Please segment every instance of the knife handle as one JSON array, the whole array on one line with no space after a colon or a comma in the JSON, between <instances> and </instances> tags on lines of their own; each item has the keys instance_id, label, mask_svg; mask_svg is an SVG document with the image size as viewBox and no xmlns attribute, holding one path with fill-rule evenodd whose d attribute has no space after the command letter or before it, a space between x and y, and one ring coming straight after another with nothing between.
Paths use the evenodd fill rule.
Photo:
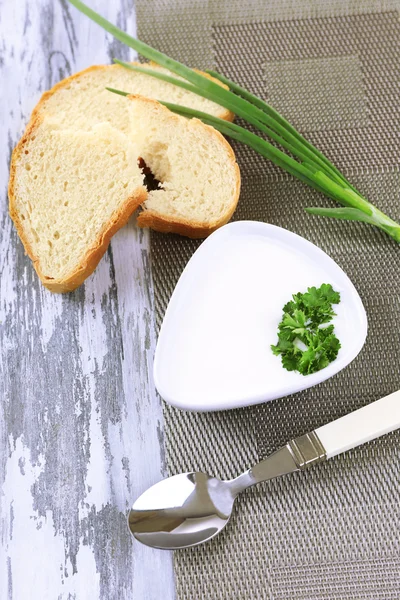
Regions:
<instances>
[{"instance_id":1,"label":"knife handle","mask_svg":"<svg viewBox=\"0 0 400 600\"><path fill-rule=\"evenodd\" d=\"M321 442L326 452L326 458L330 458L348 450L400 428L400 390L346 415L315 430L316 435Z\"/></svg>"}]
</instances>

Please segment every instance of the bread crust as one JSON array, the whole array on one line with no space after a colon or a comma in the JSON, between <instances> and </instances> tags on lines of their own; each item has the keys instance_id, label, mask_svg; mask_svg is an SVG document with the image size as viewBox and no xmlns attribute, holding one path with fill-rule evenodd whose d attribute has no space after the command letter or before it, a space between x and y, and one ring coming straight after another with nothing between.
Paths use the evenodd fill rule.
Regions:
<instances>
[{"instance_id":1,"label":"bread crust","mask_svg":"<svg viewBox=\"0 0 400 600\"><path fill-rule=\"evenodd\" d=\"M163 233L173 233L193 239L204 239L223 225L229 221L235 209L230 213L226 218L222 219L212 226L205 224L202 227L198 225L194 225L189 221L181 219L168 220L154 211L148 210L144 210L137 216L137 223L140 228L150 228L153 230Z\"/></svg>"},{"instance_id":2,"label":"bread crust","mask_svg":"<svg viewBox=\"0 0 400 600\"><path fill-rule=\"evenodd\" d=\"M211 223L204 222L192 221L178 217L167 218L161 214L153 210L143 207L137 218L137 223L140 227L144 228L148 227L157 231L165 233L174 233L194 239L201 239L205 238L223 225L229 221L236 209L240 194L241 179L240 170L233 151L231 147L222 134L211 126L207 125L197 118L193 118L190 122L194 126L206 131L208 135L217 138L220 143L225 146L228 153L228 159L234 168L235 176L235 191L229 211L220 219ZM131 95L126 98L132 101L139 99L151 105L153 109L168 114L168 119L173 119L178 120L184 118L173 113L167 108L156 101L151 99L136 95Z\"/></svg>"},{"instance_id":3,"label":"bread crust","mask_svg":"<svg viewBox=\"0 0 400 600\"><path fill-rule=\"evenodd\" d=\"M9 196L9 211L27 255L31 258L35 269L44 286L51 291L60 293L72 291L82 284L85 279L94 271L109 245L111 238L119 229L125 225L133 213L147 198L147 190L143 187L138 188L133 196L127 198L100 232L98 238L87 251L75 270L66 279L53 279L44 274L41 269L40 258L36 256L25 234L16 205L15 190L16 166L25 146L31 139L43 120L38 112L29 123L23 136L15 148L12 154L8 192Z\"/></svg>"}]
</instances>

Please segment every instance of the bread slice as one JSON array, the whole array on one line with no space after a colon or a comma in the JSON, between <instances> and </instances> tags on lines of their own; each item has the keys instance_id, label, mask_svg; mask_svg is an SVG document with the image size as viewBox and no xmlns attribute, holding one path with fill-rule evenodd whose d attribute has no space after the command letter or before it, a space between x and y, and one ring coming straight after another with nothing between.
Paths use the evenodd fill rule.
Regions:
<instances>
[{"instance_id":1,"label":"bread slice","mask_svg":"<svg viewBox=\"0 0 400 600\"><path fill-rule=\"evenodd\" d=\"M138 96L129 96L131 126L139 154L160 184L160 188L149 192L137 220L139 226L148 227L163 232L172 232L194 238L204 238L218 228L229 221L237 205L240 189L240 172L232 149L221 134L213 128L196 119L189 120L184 117L171 113L167 108L155 101Z\"/></svg>"},{"instance_id":2,"label":"bread slice","mask_svg":"<svg viewBox=\"0 0 400 600\"><path fill-rule=\"evenodd\" d=\"M44 114L51 117L58 122L60 127L79 130L89 130L95 125L101 122L109 122L114 127L125 133L129 133L129 119L127 106L122 97L107 90L106 86L161 101L166 101L191 107L232 122L234 115L230 111L208 100L174 85L157 79L142 73L132 71L119 65L114 65L94 66L73 75L56 84L52 89L44 93L33 114ZM169 71L153 63L141 66L172 75ZM207 77L223 86L220 82L203 73Z\"/></svg>"},{"instance_id":3,"label":"bread slice","mask_svg":"<svg viewBox=\"0 0 400 600\"><path fill-rule=\"evenodd\" d=\"M50 119L37 116L29 125L23 137L13 152L9 185L10 213L19 234L41 280L46 287L55 292L71 291L77 287L92 273L106 249L113 234L124 225L137 207L145 200L147 193L143 185L143 176L137 164L137 149L128 137L107 123L95 125L90 132L62 129Z\"/></svg>"}]
</instances>

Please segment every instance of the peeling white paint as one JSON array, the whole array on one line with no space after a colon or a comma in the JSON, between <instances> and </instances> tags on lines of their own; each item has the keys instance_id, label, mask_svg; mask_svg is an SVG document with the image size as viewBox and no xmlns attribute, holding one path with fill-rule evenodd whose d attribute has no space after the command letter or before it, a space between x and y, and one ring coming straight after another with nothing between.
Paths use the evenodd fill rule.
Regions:
<instances>
[{"instance_id":1,"label":"peeling white paint","mask_svg":"<svg viewBox=\"0 0 400 600\"><path fill-rule=\"evenodd\" d=\"M0 139L3 146L0 155L0 594L1 600L87 600L172 600L174 594L172 555L151 549L134 542L126 527L126 511L137 495L164 475L163 449L157 433L162 429L162 410L150 378L155 341L152 285L149 270L149 235L138 231L133 222L115 236L110 249L94 273L78 291L64 296L51 294L40 285L7 214L8 159L40 94L63 77L92 64L110 62L112 56L135 57L67 3L44 0L37 2L0 0L0 77L9 83L1 101ZM135 22L132 4L124 0L114 3L98 0L90 3L92 7L134 34Z\"/></svg>"},{"instance_id":2,"label":"peeling white paint","mask_svg":"<svg viewBox=\"0 0 400 600\"><path fill-rule=\"evenodd\" d=\"M72 564L65 558L63 537L54 535L54 525L51 511L46 512L46 517L39 516L32 506L32 488L41 471L41 466L32 466L30 452L20 437L15 443L15 449L7 462L6 477L3 485L2 514L7 514L7 509L12 511L13 519L9 522L0 551L0 581L8 583L7 562L11 563L12 589L12 598L18 599L43 598L56 598L56 594L64 598L79 593L79 599L88 600L99 597L99 576L92 551L88 546L81 546L78 555L78 573L91 574L90 589L81 585L81 577L73 573ZM21 460L24 465L24 475L18 466ZM11 503L6 501L12 497Z\"/></svg>"}]
</instances>

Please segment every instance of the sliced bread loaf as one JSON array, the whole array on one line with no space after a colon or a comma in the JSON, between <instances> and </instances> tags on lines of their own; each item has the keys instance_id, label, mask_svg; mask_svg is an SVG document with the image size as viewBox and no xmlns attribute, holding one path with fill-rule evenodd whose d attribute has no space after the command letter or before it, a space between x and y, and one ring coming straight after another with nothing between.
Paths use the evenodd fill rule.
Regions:
<instances>
[{"instance_id":1,"label":"sliced bread loaf","mask_svg":"<svg viewBox=\"0 0 400 600\"><path fill-rule=\"evenodd\" d=\"M240 173L232 150L224 138L214 129L195 119L191 120L175 115L156 101L136 95L127 97L115 95L104 89L106 85L128 89L132 75L136 81L136 74L117 65L108 67L94 67L65 80L44 95L33 113L24 135L13 152L9 184L10 212L25 247L44 285L53 291L63 292L75 289L93 271L107 247L111 237L127 220L140 204L144 209L138 216L138 225L166 232L174 232L196 238L203 238L229 220L237 204L240 185ZM181 90L145 75L141 89L158 97L193 106L224 116L219 107L192 94ZM160 183L160 187L148 194L143 185L144 176L138 165L138 158L143 159Z\"/></svg>"},{"instance_id":2,"label":"sliced bread loaf","mask_svg":"<svg viewBox=\"0 0 400 600\"><path fill-rule=\"evenodd\" d=\"M113 234L124 225L137 207L145 200L147 193L143 185L143 176L137 164L137 149L127 136L106 123L95 126L90 132L61 129L50 119L35 118L29 125L23 137L13 152L9 186L10 212L19 234L41 280L48 289L57 292L63 292L75 289L92 273L106 249Z\"/></svg>"},{"instance_id":3,"label":"sliced bread loaf","mask_svg":"<svg viewBox=\"0 0 400 600\"><path fill-rule=\"evenodd\" d=\"M43 95L34 112L53 117L61 127L79 130L89 130L95 125L101 122L109 122L114 127L125 133L129 133L129 122L128 110L121 97L108 91L105 87L110 87L152 99L180 104L214 115L226 120L233 120L234 115L222 107L193 93L140 72L135 72L116 64L115 65L93 66L83 71L77 73L63 80ZM171 74L169 71L153 63L144 65L150 69ZM220 82L204 74L221 85Z\"/></svg>"},{"instance_id":4,"label":"sliced bread loaf","mask_svg":"<svg viewBox=\"0 0 400 600\"><path fill-rule=\"evenodd\" d=\"M160 184L160 188L150 192L138 216L138 224L142 227L148 227L163 232L173 232L193 238L204 238L219 227L228 222L237 205L240 189L240 172L232 149L220 133L196 119L190 120L172 113L158 102L138 96L129 96L131 124L139 154Z\"/></svg>"}]
</instances>

